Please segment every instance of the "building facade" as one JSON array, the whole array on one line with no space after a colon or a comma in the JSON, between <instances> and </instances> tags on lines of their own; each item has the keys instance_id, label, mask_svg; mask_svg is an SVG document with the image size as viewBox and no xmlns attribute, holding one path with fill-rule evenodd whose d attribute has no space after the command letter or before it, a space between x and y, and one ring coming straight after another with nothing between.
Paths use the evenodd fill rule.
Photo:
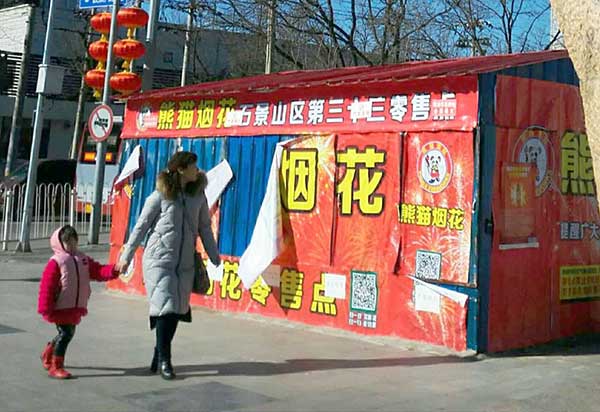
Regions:
<instances>
[{"instance_id":1,"label":"building facade","mask_svg":"<svg viewBox=\"0 0 600 412\"><path fill-rule=\"evenodd\" d=\"M16 155L24 159L29 157L36 97L35 91L38 67L42 59L49 4L49 0L41 0L39 5L17 0L5 0L0 2L0 159L6 158L22 60L31 16L32 25L29 54L24 92L22 131ZM40 154L41 158L58 159L69 157L75 127L83 128L83 122L76 125L77 104L83 71L83 62L87 54L87 19L90 15L78 9L77 0L55 0L55 6L53 38L50 47L51 63L66 68L62 93L47 100ZM256 37L217 30L195 30L188 67L188 82L198 82L256 73L260 68L264 47ZM154 57L153 88L180 86L185 27L161 23L158 27ZM93 101L90 90L86 88L87 100L81 120L85 120L97 102ZM116 116L123 114L123 104L112 104ZM143 59L135 62L135 71L141 73L144 62ZM137 36L140 41L145 38L145 30L139 30ZM119 34L119 38L125 38L125 33L123 29ZM98 38L98 34L92 34L91 41Z\"/></svg>"}]
</instances>

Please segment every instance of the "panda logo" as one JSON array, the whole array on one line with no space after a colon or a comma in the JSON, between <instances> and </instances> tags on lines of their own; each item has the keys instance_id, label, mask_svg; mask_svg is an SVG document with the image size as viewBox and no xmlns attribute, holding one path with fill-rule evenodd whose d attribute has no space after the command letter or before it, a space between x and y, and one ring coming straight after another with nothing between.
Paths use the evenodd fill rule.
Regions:
<instances>
[{"instance_id":1,"label":"panda logo","mask_svg":"<svg viewBox=\"0 0 600 412\"><path fill-rule=\"evenodd\" d=\"M139 131L145 131L150 128L156 128L157 124L157 117L152 111L150 104L143 104L140 108L137 114L136 119L136 126Z\"/></svg>"},{"instance_id":2,"label":"panda logo","mask_svg":"<svg viewBox=\"0 0 600 412\"><path fill-rule=\"evenodd\" d=\"M535 184L536 186L536 195L539 196L546 191L552 182L553 168L553 153L549 138L549 132L541 127L529 127L521 134L514 147L513 152L513 161L520 163L530 164L536 168Z\"/></svg>"},{"instance_id":3,"label":"panda logo","mask_svg":"<svg viewBox=\"0 0 600 412\"><path fill-rule=\"evenodd\" d=\"M421 148L418 163L418 175L421 187L428 192L435 194L443 191L448 185L451 179L453 166L452 159L449 151L443 143L435 141L426 144Z\"/></svg>"}]
</instances>

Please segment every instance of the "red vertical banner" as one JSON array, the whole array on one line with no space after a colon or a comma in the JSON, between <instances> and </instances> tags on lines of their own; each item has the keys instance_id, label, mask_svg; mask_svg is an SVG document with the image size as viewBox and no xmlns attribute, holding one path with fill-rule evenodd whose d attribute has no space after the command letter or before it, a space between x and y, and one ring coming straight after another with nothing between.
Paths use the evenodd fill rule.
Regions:
<instances>
[{"instance_id":1,"label":"red vertical banner","mask_svg":"<svg viewBox=\"0 0 600 412\"><path fill-rule=\"evenodd\" d=\"M334 249L334 265L338 268L370 270L382 274L393 273L397 255L400 235L396 209L400 188L399 170L400 150L400 135L395 133L339 135L337 145L337 181L336 185L337 203Z\"/></svg>"},{"instance_id":2,"label":"red vertical banner","mask_svg":"<svg viewBox=\"0 0 600 412\"><path fill-rule=\"evenodd\" d=\"M554 226L549 223L557 220L556 208L544 205L542 197L553 198L548 191L551 187L552 177L556 170L553 137L550 131L537 127L525 130L498 128L496 132L496 170L493 193L493 206L494 232L490 289L489 336L488 350L493 351L528 345L550 339L550 323L549 319L551 287L550 277L552 241ZM506 198L506 187L526 179L534 179L533 220L533 234L525 234L525 229L530 229L531 219L526 224L526 228L517 226L515 221L510 221L516 210ZM528 178L508 177L505 169L507 165L527 168Z\"/></svg>"},{"instance_id":3,"label":"red vertical banner","mask_svg":"<svg viewBox=\"0 0 600 412\"><path fill-rule=\"evenodd\" d=\"M111 223L110 241L111 245L123 246L127 232L133 187L129 182L124 182L123 184L113 189L111 213L112 218Z\"/></svg>"},{"instance_id":4,"label":"red vertical banner","mask_svg":"<svg viewBox=\"0 0 600 412\"><path fill-rule=\"evenodd\" d=\"M294 140L284 148L280 170L280 191L283 210L284 227L287 232L287 239L293 242L294 248L288 248L288 252L293 251L294 256L293 261L300 262L310 265L329 265L331 256L331 242L334 208L335 162L335 138L333 134L323 136L310 136Z\"/></svg>"},{"instance_id":5,"label":"red vertical banner","mask_svg":"<svg viewBox=\"0 0 600 412\"><path fill-rule=\"evenodd\" d=\"M402 225L401 274L414 276L420 279L465 284L469 282L469 262L471 250L471 232L474 172L473 132L442 132L436 133L422 132L408 134L405 138L406 154L405 159L403 196L399 209L399 218Z\"/></svg>"},{"instance_id":6,"label":"red vertical banner","mask_svg":"<svg viewBox=\"0 0 600 412\"><path fill-rule=\"evenodd\" d=\"M490 285L489 350L494 351L534 344L577 333L592 331L600 325L593 320L594 313L600 306L595 300L600 298L600 218L593 175L592 160L586 134L579 89L574 86L544 81L504 76L499 76L497 85L496 136L496 169L503 172L495 175L493 198L493 214L496 222L511 216L513 222L495 226L491 262ZM506 164L525 172L534 183L534 201L516 209L511 203L514 193L509 187L520 181L524 182L520 177L506 177Z\"/></svg>"},{"instance_id":7,"label":"red vertical banner","mask_svg":"<svg viewBox=\"0 0 600 412\"><path fill-rule=\"evenodd\" d=\"M132 194L133 194L133 187L129 179L113 189L112 200L113 202L111 212L112 222L111 220L109 262L117 262L122 251L128 228ZM135 264L132 264L130 269L127 274L121 275L119 279L108 282L108 287L123 290L129 290L133 292L140 292L136 288L132 289L127 285L133 275Z\"/></svg>"}]
</instances>

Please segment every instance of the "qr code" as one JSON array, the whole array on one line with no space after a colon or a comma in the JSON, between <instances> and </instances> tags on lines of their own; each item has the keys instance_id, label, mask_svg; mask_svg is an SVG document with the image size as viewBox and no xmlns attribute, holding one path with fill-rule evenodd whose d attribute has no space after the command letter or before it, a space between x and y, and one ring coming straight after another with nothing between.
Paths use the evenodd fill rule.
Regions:
<instances>
[{"instance_id":1,"label":"qr code","mask_svg":"<svg viewBox=\"0 0 600 412\"><path fill-rule=\"evenodd\" d=\"M352 271L352 284L351 289L352 293L351 298L351 309L366 312L376 312L377 308L377 297L378 293L377 286L377 275L373 272L364 272Z\"/></svg>"},{"instance_id":2,"label":"qr code","mask_svg":"<svg viewBox=\"0 0 600 412\"><path fill-rule=\"evenodd\" d=\"M442 255L439 253L429 251L417 250L416 254L415 273L415 277L422 279L436 280L440 280L441 271Z\"/></svg>"}]
</instances>

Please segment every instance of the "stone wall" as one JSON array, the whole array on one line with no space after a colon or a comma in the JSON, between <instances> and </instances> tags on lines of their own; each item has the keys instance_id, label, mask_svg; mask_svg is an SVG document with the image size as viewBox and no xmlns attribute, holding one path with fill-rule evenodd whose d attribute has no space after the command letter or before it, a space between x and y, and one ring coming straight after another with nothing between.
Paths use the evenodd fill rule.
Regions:
<instances>
[{"instance_id":1,"label":"stone wall","mask_svg":"<svg viewBox=\"0 0 600 412\"><path fill-rule=\"evenodd\" d=\"M600 19L600 0L551 0L552 8L564 37L564 41L580 80L580 88L584 106L586 125L590 148L592 152L595 174L596 186L600 189L600 27L598 23Z\"/></svg>"}]
</instances>

